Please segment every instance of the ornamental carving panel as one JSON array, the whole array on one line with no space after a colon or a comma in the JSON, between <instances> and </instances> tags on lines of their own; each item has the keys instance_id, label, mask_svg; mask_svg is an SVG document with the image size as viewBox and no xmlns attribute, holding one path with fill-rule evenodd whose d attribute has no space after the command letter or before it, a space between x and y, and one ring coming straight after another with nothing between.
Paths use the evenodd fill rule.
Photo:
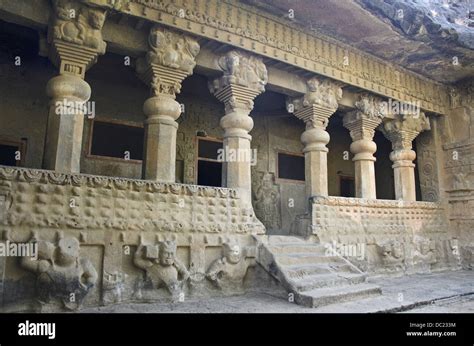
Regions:
<instances>
[{"instance_id":1,"label":"ornamental carving panel","mask_svg":"<svg viewBox=\"0 0 474 346\"><path fill-rule=\"evenodd\" d=\"M93 49L99 54L104 54L106 49L106 44L103 40L101 30L105 21L105 10L98 8L94 8L83 5L76 1L66 0L54 0L53 5L56 16L53 16L52 31L49 37L50 42L54 39L71 43Z\"/></svg>"},{"instance_id":2,"label":"ornamental carving panel","mask_svg":"<svg viewBox=\"0 0 474 346\"><path fill-rule=\"evenodd\" d=\"M46 171L0 167L0 180L11 182L12 205L3 222L4 226L14 227L18 226L83 229L110 229L132 231L153 230L159 232L235 233L246 234L264 232L264 227L256 217L252 209L241 208L241 201L236 190L189 185L159 183L147 181L84 175L70 175Z\"/></svg>"},{"instance_id":3,"label":"ornamental carving panel","mask_svg":"<svg viewBox=\"0 0 474 346\"><path fill-rule=\"evenodd\" d=\"M217 88L221 88L226 85L233 84L237 84L258 91L263 92L268 79L267 70L261 59L262 58L239 51L232 51L218 59L218 64L224 72L224 76L219 79L219 85L212 85Z\"/></svg>"},{"instance_id":4,"label":"ornamental carving panel","mask_svg":"<svg viewBox=\"0 0 474 346\"><path fill-rule=\"evenodd\" d=\"M168 29L160 26L155 26L151 29L148 40L150 51L147 55L147 59L150 64L156 64L172 68L175 68L187 72L191 74L196 64L195 59L200 50L200 47L196 40L186 35Z\"/></svg>"},{"instance_id":5,"label":"ornamental carving panel","mask_svg":"<svg viewBox=\"0 0 474 346\"><path fill-rule=\"evenodd\" d=\"M438 171L436 149L436 144L433 137L434 133L433 131L428 131L420 134L416 139L417 149L417 156L418 168L420 183L422 198L424 201L435 202L439 200L439 190Z\"/></svg>"},{"instance_id":6,"label":"ornamental carving panel","mask_svg":"<svg viewBox=\"0 0 474 346\"><path fill-rule=\"evenodd\" d=\"M440 204L429 202L415 202L380 200L369 200L352 198L330 197L315 197L312 202L312 233L318 236L322 242L331 242L335 241L341 244L359 245L365 247L364 260L357 263L362 269L371 272L398 273L427 272L449 268L459 268L459 252L457 239L448 233L449 227L448 220L444 210Z\"/></svg>"}]
</instances>

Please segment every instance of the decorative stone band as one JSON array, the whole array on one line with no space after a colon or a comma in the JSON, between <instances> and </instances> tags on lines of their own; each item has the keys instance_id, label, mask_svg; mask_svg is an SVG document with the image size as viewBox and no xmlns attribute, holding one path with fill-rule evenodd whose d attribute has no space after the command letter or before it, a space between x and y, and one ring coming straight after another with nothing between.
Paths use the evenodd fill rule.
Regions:
<instances>
[{"instance_id":1,"label":"decorative stone band","mask_svg":"<svg viewBox=\"0 0 474 346\"><path fill-rule=\"evenodd\" d=\"M50 58L54 64L58 66L61 74L68 74L77 75L84 79L86 71L97 62L98 52L93 49L67 42L56 40L54 40L50 52Z\"/></svg>"},{"instance_id":2,"label":"decorative stone band","mask_svg":"<svg viewBox=\"0 0 474 346\"><path fill-rule=\"evenodd\" d=\"M416 165L412 162L416 157L416 152L410 149L396 149L391 152L389 157L392 162L394 162L394 163L391 168L408 167L414 168L415 166Z\"/></svg>"},{"instance_id":3,"label":"decorative stone band","mask_svg":"<svg viewBox=\"0 0 474 346\"><path fill-rule=\"evenodd\" d=\"M327 127L329 117L335 112L335 109L320 106L318 105L312 104L295 111L295 116L300 119L304 121L307 127L307 128L311 128L315 126L319 126L325 128Z\"/></svg>"},{"instance_id":4,"label":"decorative stone band","mask_svg":"<svg viewBox=\"0 0 474 346\"><path fill-rule=\"evenodd\" d=\"M373 140L374 132L377 126L379 126L382 121L382 118L373 118L361 116L356 115L357 111L353 113L349 113L344 116L343 120L343 124L350 132L351 137L353 141L356 141L364 139Z\"/></svg>"},{"instance_id":5,"label":"decorative stone band","mask_svg":"<svg viewBox=\"0 0 474 346\"><path fill-rule=\"evenodd\" d=\"M161 183L149 181L80 174L63 174L52 171L5 167L0 165L0 200L13 202L2 206L9 209L0 211L0 215L5 212L6 218L1 221L4 225L13 230L19 227L65 229L80 229L89 230L112 229L126 231L142 231L183 233L188 232L234 234L253 234L264 233L265 229L263 225L256 217L252 208L242 207L240 196L235 189L168 183Z\"/></svg>"},{"instance_id":6,"label":"decorative stone band","mask_svg":"<svg viewBox=\"0 0 474 346\"><path fill-rule=\"evenodd\" d=\"M153 64L147 66L143 65L142 66L140 61L137 65L137 73L144 83L151 86L153 95L155 96L163 94L173 98L180 92L181 87L181 83L189 73L181 70L164 66Z\"/></svg>"},{"instance_id":7,"label":"decorative stone band","mask_svg":"<svg viewBox=\"0 0 474 346\"><path fill-rule=\"evenodd\" d=\"M326 146L330 140L330 136L328 132L320 127L314 127L308 129L302 133L301 138L302 143L305 145L303 152L304 153L312 152L313 151L327 152L330 150Z\"/></svg>"},{"instance_id":8,"label":"decorative stone band","mask_svg":"<svg viewBox=\"0 0 474 346\"><path fill-rule=\"evenodd\" d=\"M235 84L230 84L225 86L221 88L216 88L210 83L210 90L215 96L218 100L224 103L226 113L232 112L234 110L240 108L249 111L253 110L253 101L261 92L261 91L253 89L243 86Z\"/></svg>"}]
</instances>

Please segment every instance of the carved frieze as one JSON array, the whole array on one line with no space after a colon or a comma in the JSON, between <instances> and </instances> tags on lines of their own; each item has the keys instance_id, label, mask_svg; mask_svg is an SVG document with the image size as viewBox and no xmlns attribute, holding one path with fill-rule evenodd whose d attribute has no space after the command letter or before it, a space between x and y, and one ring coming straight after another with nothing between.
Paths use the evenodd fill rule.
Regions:
<instances>
[{"instance_id":1,"label":"carved frieze","mask_svg":"<svg viewBox=\"0 0 474 346\"><path fill-rule=\"evenodd\" d=\"M205 2L175 2L163 0L123 0L119 9L125 13L156 21L155 17L163 24L181 28L189 32L198 34L213 40L242 47L244 49L325 76L389 97L403 101L421 100L423 108L431 111L444 113L448 105L448 89L442 86L403 69L373 58L349 46L331 39L319 33L315 34L304 30L287 21L283 22L278 18L241 3L227 0L212 0ZM352 69L343 65L344 57L349 57Z\"/></svg>"}]
</instances>

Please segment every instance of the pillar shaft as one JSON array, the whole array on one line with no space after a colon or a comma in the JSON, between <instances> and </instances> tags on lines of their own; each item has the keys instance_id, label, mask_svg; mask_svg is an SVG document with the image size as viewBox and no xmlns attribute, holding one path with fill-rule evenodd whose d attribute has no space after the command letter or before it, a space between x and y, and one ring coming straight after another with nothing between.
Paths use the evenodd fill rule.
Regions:
<instances>
[{"instance_id":1,"label":"pillar shaft","mask_svg":"<svg viewBox=\"0 0 474 346\"><path fill-rule=\"evenodd\" d=\"M374 160L358 160L354 161L355 169L355 194L357 198L376 199L376 188L375 173Z\"/></svg>"},{"instance_id":2,"label":"pillar shaft","mask_svg":"<svg viewBox=\"0 0 474 346\"><path fill-rule=\"evenodd\" d=\"M390 158L393 162L392 168L394 169L395 198L397 199L409 201L416 201L415 169L415 165L412 161L416 158L416 153L410 149L400 149L392 151Z\"/></svg>"},{"instance_id":3,"label":"pillar shaft","mask_svg":"<svg viewBox=\"0 0 474 346\"><path fill-rule=\"evenodd\" d=\"M143 170L143 179L169 182L175 182L176 142L178 124L175 120L180 116L181 112L180 105L173 98L160 95L148 99L144 105L144 112L147 117L145 124L145 140Z\"/></svg>"},{"instance_id":4,"label":"pillar shaft","mask_svg":"<svg viewBox=\"0 0 474 346\"><path fill-rule=\"evenodd\" d=\"M301 137L301 140L305 146L303 150L305 158L305 170L306 192L307 198L314 196L328 196L328 182L327 159L328 148L326 146L329 142L330 138L329 134L322 125L318 127L308 127Z\"/></svg>"},{"instance_id":5,"label":"pillar shaft","mask_svg":"<svg viewBox=\"0 0 474 346\"><path fill-rule=\"evenodd\" d=\"M46 142L44 158L44 168L66 173L79 173L81 155L84 118L84 112L80 109L85 102L89 100L91 92L90 86L83 80L79 77L74 75L61 75L51 79L48 83L47 88L47 93L51 97L46 138Z\"/></svg>"}]
</instances>

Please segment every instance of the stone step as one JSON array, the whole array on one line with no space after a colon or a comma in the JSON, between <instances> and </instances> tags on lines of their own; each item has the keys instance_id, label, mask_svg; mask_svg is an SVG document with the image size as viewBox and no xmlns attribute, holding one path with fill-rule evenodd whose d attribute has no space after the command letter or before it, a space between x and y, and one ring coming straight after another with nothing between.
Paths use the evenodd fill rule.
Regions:
<instances>
[{"instance_id":1,"label":"stone step","mask_svg":"<svg viewBox=\"0 0 474 346\"><path fill-rule=\"evenodd\" d=\"M289 279L288 282L295 290L301 292L305 291L309 291L317 288L330 287L330 286L334 287L348 285L354 285L362 283L366 280L366 276L361 274L349 273L342 275L332 273L330 274L324 274L312 275L297 279Z\"/></svg>"},{"instance_id":2,"label":"stone step","mask_svg":"<svg viewBox=\"0 0 474 346\"><path fill-rule=\"evenodd\" d=\"M381 293L380 286L366 284L366 275L348 261L336 255L327 253L326 249L323 245L295 237L281 236L265 236L262 240L263 247L260 260L265 269L281 282L288 291L295 294L295 302L309 307L315 307L327 305L334 303L366 298Z\"/></svg>"},{"instance_id":3,"label":"stone step","mask_svg":"<svg viewBox=\"0 0 474 346\"><path fill-rule=\"evenodd\" d=\"M267 246L275 255L284 254L309 253L312 253L322 255L326 254L327 249L318 244L298 243L288 243L290 244L272 245Z\"/></svg>"},{"instance_id":4,"label":"stone step","mask_svg":"<svg viewBox=\"0 0 474 346\"><path fill-rule=\"evenodd\" d=\"M340 264L346 263L342 259L336 256L326 256L325 254L309 253L293 253L289 254L281 254L275 255L275 259L278 264L283 265L291 265L306 264L329 263Z\"/></svg>"},{"instance_id":5,"label":"stone step","mask_svg":"<svg viewBox=\"0 0 474 346\"><path fill-rule=\"evenodd\" d=\"M381 290L379 286L365 283L342 286L317 288L312 290L295 293L295 299L296 303L305 306L314 308L327 305L344 302L356 299L361 299L381 294Z\"/></svg>"},{"instance_id":6,"label":"stone step","mask_svg":"<svg viewBox=\"0 0 474 346\"><path fill-rule=\"evenodd\" d=\"M288 277L289 279L300 278L311 275L336 273L341 274L361 274L354 267L348 264L340 263L313 263L315 264L298 265L281 265L280 268L284 275Z\"/></svg>"},{"instance_id":7,"label":"stone step","mask_svg":"<svg viewBox=\"0 0 474 346\"><path fill-rule=\"evenodd\" d=\"M265 244L271 245L300 244L313 244L306 241L302 238L291 236L290 236L268 235L260 237L261 241Z\"/></svg>"},{"instance_id":8,"label":"stone step","mask_svg":"<svg viewBox=\"0 0 474 346\"><path fill-rule=\"evenodd\" d=\"M333 273L330 267L325 263L318 263L320 264L300 265L285 265L280 267L285 276L290 279L294 279L317 274L329 274Z\"/></svg>"}]
</instances>

